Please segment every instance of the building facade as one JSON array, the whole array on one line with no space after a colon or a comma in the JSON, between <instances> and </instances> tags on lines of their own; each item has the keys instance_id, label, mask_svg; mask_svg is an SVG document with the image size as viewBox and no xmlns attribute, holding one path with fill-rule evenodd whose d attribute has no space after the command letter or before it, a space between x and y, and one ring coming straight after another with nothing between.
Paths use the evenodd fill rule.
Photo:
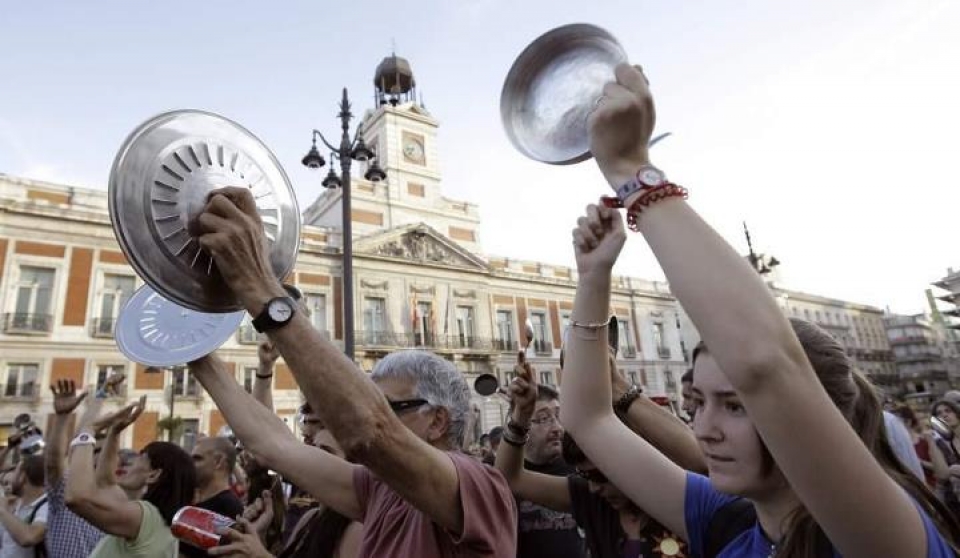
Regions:
<instances>
[{"instance_id":1,"label":"building facade","mask_svg":"<svg viewBox=\"0 0 960 558\"><path fill-rule=\"evenodd\" d=\"M899 390L893 394L904 400L913 408L924 413L928 412L931 404L945 392L952 388L950 369L950 348L945 341L942 329L926 314L910 315L894 315L890 314L884 320L890 344L894 352L899 380Z\"/></svg>"},{"instance_id":2,"label":"building facade","mask_svg":"<svg viewBox=\"0 0 960 558\"><path fill-rule=\"evenodd\" d=\"M478 234L480 222L476 205L443 197L436 145L438 123L419 103L409 100L385 103L363 115L364 132L389 177L379 184L353 177L354 293L356 361L367 372L390 351L412 348L431 350L452 361L471 383L479 374L494 373L504 385L510 380L525 326L529 322L535 334L527 353L543 384L560 384L559 353L572 308L577 276L573 268L483 255ZM107 405L115 407L146 394L147 410L126 436L125 444L138 449L177 425L180 441L187 445L200 433L215 434L224 426L223 417L182 365L161 371L126 361L114 342L114 325L125 302L142 283L121 253L110 224L106 192L0 175L0 386L0 430L9 428L17 414L29 413L42 428L53 406L48 386L59 379L72 379L79 385L97 386L114 370L127 372L126 391ZM610 312L621 322L618 365L624 374L652 395L679 398L679 379L686 367L676 304L665 283L617 276L614 280ZM314 327L342 346L341 191L327 190L305 210L299 253L294 272L287 278L304 292ZM248 319L218 352L240 382L249 389L257 363L257 336ZM275 412L295 429L300 395L292 375L281 360L274 378ZM474 434L503 422L508 408L503 398L474 396Z\"/></svg>"},{"instance_id":3,"label":"building facade","mask_svg":"<svg viewBox=\"0 0 960 558\"><path fill-rule=\"evenodd\" d=\"M900 389L896 363L885 329L883 310L875 307L783 288L768 278L766 282L782 311L787 317L802 319L816 324L831 334L844 348L856 367L870 378L873 383L886 393L894 393ZM681 313L681 330L683 334L683 347L692 349L699 340L699 334L686 316Z\"/></svg>"}]
</instances>

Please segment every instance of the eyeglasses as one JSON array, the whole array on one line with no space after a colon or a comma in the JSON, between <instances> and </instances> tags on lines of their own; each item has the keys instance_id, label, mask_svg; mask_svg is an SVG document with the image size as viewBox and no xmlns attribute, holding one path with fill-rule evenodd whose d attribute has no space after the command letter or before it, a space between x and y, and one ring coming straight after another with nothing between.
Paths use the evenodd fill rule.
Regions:
<instances>
[{"instance_id":1,"label":"eyeglasses","mask_svg":"<svg viewBox=\"0 0 960 558\"><path fill-rule=\"evenodd\" d=\"M554 423L561 424L560 420L559 413L554 414L547 414L539 415L530 420L532 424L541 425L548 425Z\"/></svg>"},{"instance_id":2,"label":"eyeglasses","mask_svg":"<svg viewBox=\"0 0 960 558\"><path fill-rule=\"evenodd\" d=\"M604 484L609 482L609 479L601 472L597 469L589 470L576 469L576 474L580 477L596 484Z\"/></svg>"},{"instance_id":3,"label":"eyeglasses","mask_svg":"<svg viewBox=\"0 0 960 558\"><path fill-rule=\"evenodd\" d=\"M404 412L411 410L416 409L428 404L428 401L424 399L410 399L408 400L400 400L398 401L388 400L389 405L395 414L399 415Z\"/></svg>"}]
</instances>

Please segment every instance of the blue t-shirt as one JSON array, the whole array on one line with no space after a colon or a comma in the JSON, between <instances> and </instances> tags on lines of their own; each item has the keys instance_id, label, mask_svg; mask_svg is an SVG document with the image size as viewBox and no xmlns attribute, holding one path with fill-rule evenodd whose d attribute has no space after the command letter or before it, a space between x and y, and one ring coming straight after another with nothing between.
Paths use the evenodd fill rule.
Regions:
<instances>
[{"instance_id":1,"label":"blue t-shirt","mask_svg":"<svg viewBox=\"0 0 960 558\"><path fill-rule=\"evenodd\" d=\"M712 487L708 478L688 471L685 492L684 511L685 523L693 556L703 556L706 532L712 517L722 506L738 498L733 496L719 492ZM721 551L717 558L768 558L771 553L771 544L757 523L754 527L740 534ZM954 554L926 513L919 509L925 528L928 542L927 558L953 558ZM839 557L838 553L834 550L834 556Z\"/></svg>"}]
</instances>

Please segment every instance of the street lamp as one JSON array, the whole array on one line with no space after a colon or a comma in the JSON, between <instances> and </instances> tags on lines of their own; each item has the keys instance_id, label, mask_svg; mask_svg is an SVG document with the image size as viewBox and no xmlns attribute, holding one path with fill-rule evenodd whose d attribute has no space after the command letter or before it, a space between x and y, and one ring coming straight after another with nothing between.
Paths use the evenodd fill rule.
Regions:
<instances>
[{"instance_id":1,"label":"street lamp","mask_svg":"<svg viewBox=\"0 0 960 558\"><path fill-rule=\"evenodd\" d=\"M354 355L354 329L352 243L351 176L351 161L372 161L363 177L372 182L380 182L386 178L386 172L377 164L376 155L365 143L363 136L363 124L359 125L352 139L349 134L350 124L353 116L350 110L351 106L346 88L344 88L338 116L340 120L342 133L339 146L334 146L315 128L312 133L312 146L302 160L303 165L311 169L318 169L324 166L326 162L316 146L318 137L330 151L331 165L328 173L321 183L327 189L342 188L342 255L344 352L353 361ZM338 176L333 166L334 158L340 162L340 175Z\"/></svg>"}]
</instances>

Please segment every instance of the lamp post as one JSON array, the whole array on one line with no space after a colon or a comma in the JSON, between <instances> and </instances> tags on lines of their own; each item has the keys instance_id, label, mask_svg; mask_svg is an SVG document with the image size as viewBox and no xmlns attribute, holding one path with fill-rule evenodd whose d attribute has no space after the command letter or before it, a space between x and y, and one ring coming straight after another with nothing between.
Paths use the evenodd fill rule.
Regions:
<instances>
[{"instance_id":1,"label":"lamp post","mask_svg":"<svg viewBox=\"0 0 960 558\"><path fill-rule=\"evenodd\" d=\"M321 183L327 189L342 188L342 259L344 351L348 358L354 360L354 329L352 241L351 178L351 164L353 160L362 161L372 161L363 177L372 182L378 182L386 179L386 172L376 163L376 155L365 143L363 137L362 122L352 139L349 132L353 116L350 110L351 106L346 88L344 88L338 114L341 124L341 138L338 146L334 146L315 128L312 133L312 147L302 160L302 164L311 169L320 169L326 162L316 147L318 136L331 153L331 165L328 173ZM338 176L333 166L333 158L340 162L340 175Z\"/></svg>"}]
</instances>

